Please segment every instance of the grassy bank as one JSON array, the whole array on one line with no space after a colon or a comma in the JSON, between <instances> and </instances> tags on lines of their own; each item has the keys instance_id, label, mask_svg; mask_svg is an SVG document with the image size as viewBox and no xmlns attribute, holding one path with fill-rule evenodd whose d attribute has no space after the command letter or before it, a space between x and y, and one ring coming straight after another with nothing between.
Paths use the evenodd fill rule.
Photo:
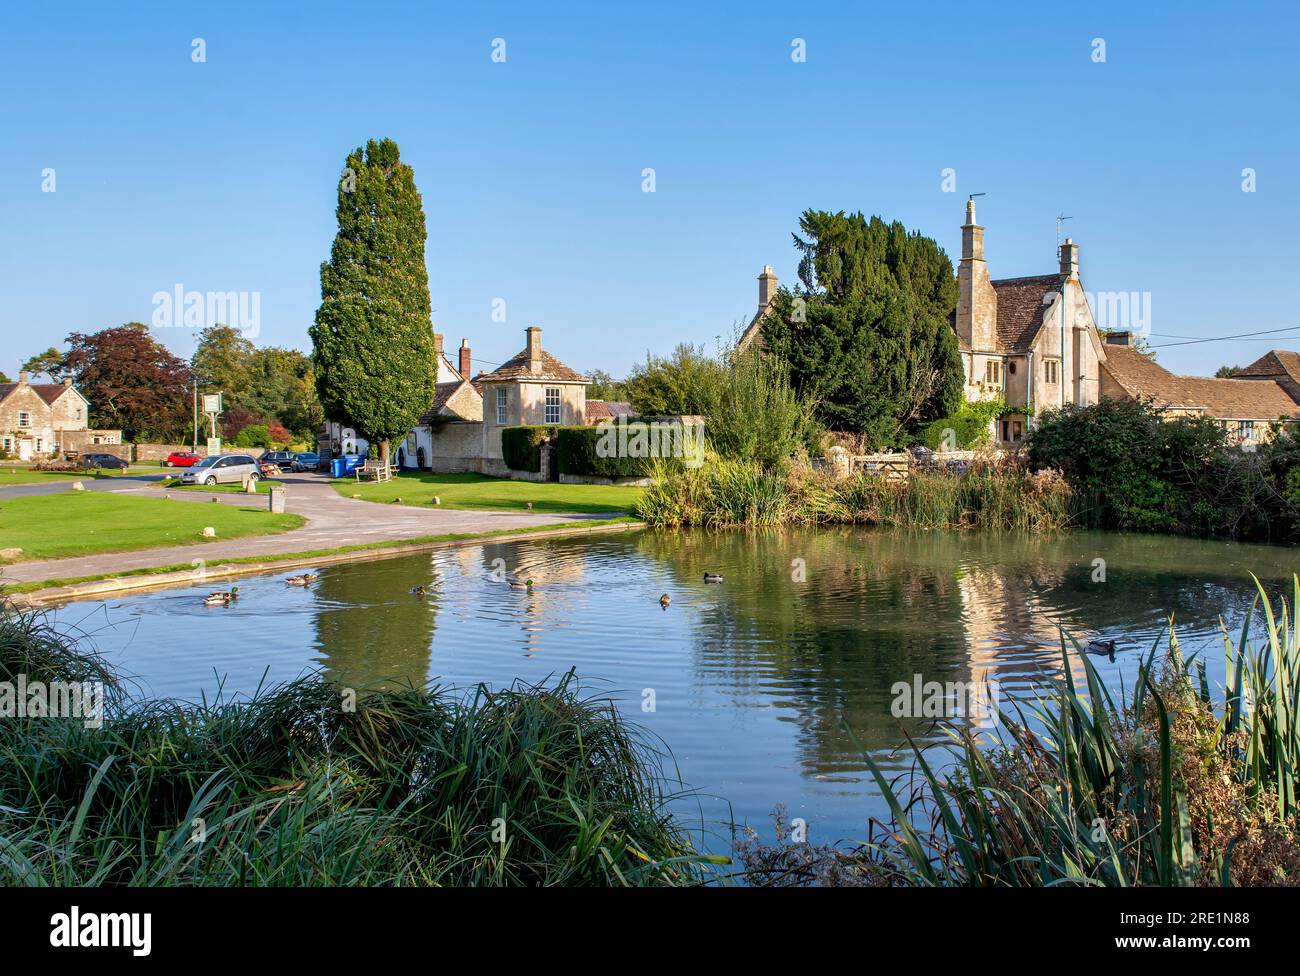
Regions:
<instances>
[{"instance_id":1,"label":"grassy bank","mask_svg":"<svg viewBox=\"0 0 1300 976\"><path fill-rule=\"evenodd\" d=\"M979 741L966 728L951 726L953 745L913 749L914 769L891 782L868 757L867 762L893 813L891 822L873 824L873 842L848 850L779 842L774 848L758 844L751 833L740 849L753 880L777 884L1025 886L1046 885L1300 885L1300 622L1300 582L1295 580L1290 598L1273 605L1264 589L1235 640L1224 633L1226 686L1222 699L1212 693L1203 663L1186 660L1172 631L1162 658L1152 649L1127 700L1116 700L1078 647L1062 647L1067 676L1083 665L1083 691L1067 677L1056 699L1039 702L1023 712L1004 709L994 741ZM1252 621L1263 625L1252 640Z\"/></svg>"},{"instance_id":2,"label":"grassy bank","mask_svg":"<svg viewBox=\"0 0 1300 976\"><path fill-rule=\"evenodd\" d=\"M436 474L407 472L385 483L357 482L352 477L331 482L341 495L374 502L391 503L399 497L402 504L429 507L436 495L439 499L439 507L449 509L508 511L526 511L530 502L535 513L552 514L574 514L630 511L643 488L624 486L580 485L519 481L474 474Z\"/></svg>"},{"instance_id":3,"label":"grassy bank","mask_svg":"<svg viewBox=\"0 0 1300 976\"><path fill-rule=\"evenodd\" d=\"M975 470L965 475L921 472L899 481L863 474L840 480L799 467L785 474L768 471L753 463L711 457L700 469L657 470L655 484L643 490L633 513L646 522L657 527L810 524L846 523L908 527L1036 531L1060 530L1070 524L1070 491L1063 481L1047 471L1034 475L1017 468Z\"/></svg>"},{"instance_id":4,"label":"grassy bank","mask_svg":"<svg viewBox=\"0 0 1300 976\"><path fill-rule=\"evenodd\" d=\"M122 471L116 469L86 470L73 472L36 470L20 466L0 465L0 487L11 485L43 484L48 482L87 480L94 478L110 478L141 474L158 474L158 468L134 466Z\"/></svg>"},{"instance_id":5,"label":"grassy bank","mask_svg":"<svg viewBox=\"0 0 1300 976\"><path fill-rule=\"evenodd\" d=\"M202 528L212 526L219 540L284 532L301 526L305 520L293 514L273 514L264 510L224 505L202 505L159 498L126 497L105 492L69 491L63 493L0 499L0 534L5 546L22 548L24 560L132 551L172 545L202 543Z\"/></svg>"},{"instance_id":6,"label":"grassy bank","mask_svg":"<svg viewBox=\"0 0 1300 976\"><path fill-rule=\"evenodd\" d=\"M667 757L604 702L582 697L570 675L551 686L455 694L443 689L361 695L311 677L267 692L249 702L194 705L131 700L106 665L48 628L42 617L0 608L0 681L90 680L104 682L108 707L102 728L87 728L79 719L25 719L0 722L0 883L7 885L667 885L697 883L706 871L684 832L665 812Z\"/></svg>"}]
</instances>

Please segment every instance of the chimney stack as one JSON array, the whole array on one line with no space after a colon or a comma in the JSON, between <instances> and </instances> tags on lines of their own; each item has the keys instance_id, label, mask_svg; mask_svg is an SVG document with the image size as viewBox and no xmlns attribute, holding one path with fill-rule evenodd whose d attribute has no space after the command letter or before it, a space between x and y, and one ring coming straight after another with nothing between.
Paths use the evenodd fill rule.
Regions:
<instances>
[{"instance_id":1,"label":"chimney stack","mask_svg":"<svg viewBox=\"0 0 1300 976\"><path fill-rule=\"evenodd\" d=\"M530 373L542 373L541 327L532 326L526 329L527 345L526 344L527 365Z\"/></svg>"},{"instance_id":2,"label":"chimney stack","mask_svg":"<svg viewBox=\"0 0 1300 976\"><path fill-rule=\"evenodd\" d=\"M62 380L62 385L65 387L71 387L73 382L71 376L64 376Z\"/></svg>"},{"instance_id":3,"label":"chimney stack","mask_svg":"<svg viewBox=\"0 0 1300 976\"><path fill-rule=\"evenodd\" d=\"M28 385L29 373L24 370L19 372L19 379L18 381L20 385Z\"/></svg>"},{"instance_id":4,"label":"chimney stack","mask_svg":"<svg viewBox=\"0 0 1300 976\"><path fill-rule=\"evenodd\" d=\"M777 293L778 279L770 265L764 265L763 269L758 278L759 286L759 310L766 308L774 299Z\"/></svg>"},{"instance_id":5,"label":"chimney stack","mask_svg":"<svg viewBox=\"0 0 1300 976\"><path fill-rule=\"evenodd\" d=\"M1116 331L1107 333L1105 341L1107 345L1128 346L1134 346L1133 335L1130 331Z\"/></svg>"},{"instance_id":6,"label":"chimney stack","mask_svg":"<svg viewBox=\"0 0 1300 976\"><path fill-rule=\"evenodd\" d=\"M1073 242L1071 238L1066 238L1064 243L1060 247L1060 273L1065 276L1077 278L1079 270L1078 245Z\"/></svg>"},{"instance_id":7,"label":"chimney stack","mask_svg":"<svg viewBox=\"0 0 1300 976\"><path fill-rule=\"evenodd\" d=\"M469 380L471 377L471 352L467 337L463 339L459 351L459 371L463 380Z\"/></svg>"},{"instance_id":8,"label":"chimney stack","mask_svg":"<svg viewBox=\"0 0 1300 976\"><path fill-rule=\"evenodd\" d=\"M436 356L441 356L444 348L444 339L443 335L435 332L433 336Z\"/></svg>"},{"instance_id":9,"label":"chimney stack","mask_svg":"<svg viewBox=\"0 0 1300 976\"><path fill-rule=\"evenodd\" d=\"M976 224L976 210L974 198L968 198L966 205L966 221L962 228L962 253L958 268L959 296L955 316L955 329L960 341L972 350L989 351L996 349L997 296L991 284L984 256L984 228Z\"/></svg>"}]
</instances>

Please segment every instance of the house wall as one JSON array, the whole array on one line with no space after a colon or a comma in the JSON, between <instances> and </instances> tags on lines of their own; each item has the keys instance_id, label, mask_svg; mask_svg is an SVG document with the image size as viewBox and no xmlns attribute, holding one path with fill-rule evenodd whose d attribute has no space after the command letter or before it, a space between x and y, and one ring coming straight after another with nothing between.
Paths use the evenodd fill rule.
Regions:
<instances>
[{"instance_id":1,"label":"house wall","mask_svg":"<svg viewBox=\"0 0 1300 976\"><path fill-rule=\"evenodd\" d=\"M0 447L7 439L11 451L22 457L31 457L48 454L56 448L50 406L29 386L20 383L0 404ZM20 416L23 412L27 414L28 426L20 427Z\"/></svg>"},{"instance_id":2,"label":"house wall","mask_svg":"<svg viewBox=\"0 0 1300 976\"><path fill-rule=\"evenodd\" d=\"M483 413L483 457L490 461L500 461L503 456L501 446L501 430L503 426L545 425L545 389L558 388L561 394L561 411L560 426L579 426L585 424L586 388L584 384L550 382L510 381L484 384L482 409ZM497 423L496 389L504 389L507 395L506 408L507 422L503 425Z\"/></svg>"}]
</instances>

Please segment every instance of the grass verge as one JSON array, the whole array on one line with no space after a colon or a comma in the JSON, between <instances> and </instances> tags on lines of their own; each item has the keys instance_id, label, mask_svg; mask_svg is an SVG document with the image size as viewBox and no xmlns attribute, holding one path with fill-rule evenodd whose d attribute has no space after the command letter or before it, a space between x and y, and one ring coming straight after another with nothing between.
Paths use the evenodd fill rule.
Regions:
<instances>
[{"instance_id":1,"label":"grass verge","mask_svg":"<svg viewBox=\"0 0 1300 976\"><path fill-rule=\"evenodd\" d=\"M105 492L71 491L61 493L0 499L0 535L6 546L22 548L24 560L134 551L171 545L203 543L202 528L210 526L216 530L216 538L224 540L285 532L303 525L305 521L301 516L229 505L199 505L160 498L125 497Z\"/></svg>"},{"instance_id":2,"label":"grass verge","mask_svg":"<svg viewBox=\"0 0 1300 976\"><path fill-rule=\"evenodd\" d=\"M248 702L220 700L195 705L131 700L108 665L50 628L41 615L0 607L0 681L95 681L105 692L100 726L88 728L82 717L28 718L0 723L0 884L7 886L322 886L326 885L669 886L701 883L715 859L697 854L690 836L665 810L675 784L670 757L658 743L622 720L612 703L583 696L571 672L549 687L519 685L497 692L481 686L466 696L439 687L357 695L314 675L261 693Z\"/></svg>"},{"instance_id":3,"label":"grass verge","mask_svg":"<svg viewBox=\"0 0 1300 976\"><path fill-rule=\"evenodd\" d=\"M526 511L528 503L533 503L532 512L544 514L576 514L631 511L642 489L630 486L577 485L541 482L518 481L475 474L437 474L405 472L385 483L357 482L351 478L334 480L331 484L340 495L373 502L391 503L401 497L401 504L428 507L436 495L439 499L439 507L450 509L508 511Z\"/></svg>"}]
</instances>

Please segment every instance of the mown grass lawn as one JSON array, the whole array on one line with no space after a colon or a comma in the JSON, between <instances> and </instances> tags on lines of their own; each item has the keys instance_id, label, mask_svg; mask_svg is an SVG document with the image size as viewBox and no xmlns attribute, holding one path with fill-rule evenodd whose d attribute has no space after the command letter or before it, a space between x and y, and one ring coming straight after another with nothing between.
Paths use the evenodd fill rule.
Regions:
<instances>
[{"instance_id":1,"label":"mown grass lawn","mask_svg":"<svg viewBox=\"0 0 1300 976\"><path fill-rule=\"evenodd\" d=\"M24 560L130 551L174 545L204 542L202 528L213 526L218 540L277 533L299 527L305 520L299 516L220 504L203 504L159 498L124 497L106 492L71 492L0 500L0 548L22 548Z\"/></svg>"},{"instance_id":2,"label":"mown grass lawn","mask_svg":"<svg viewBox=\"0 0 1300 976\"><path fill-rule=\"evenodd\" d=\"M85 480L97 477L119 477L119 472L106 470L98 473L89 470L74 472L40 471L20 466L0 465L0 486L13 485L39 484L63 480ZM129 474L158 474L158 468L133 466L124 473Z\"/></svg>"},{"instance_id":3,"label":"mown grass lawn","mask_svg":"<svg viewBox=\"0 0 1300 976\"><path fill-rule=\"evenodd\" d=\"M404 505L430 507L433 496L440 497L440 508L506 511L525 511L531 501L534 513L569 514L629 511L642 489L628 486L575 485L518 481L475 474L435 474L410 472L401 474L386 483L356 482L353 478L339 479L331 483L343 497L359 496L362 500L389 503L400 496Z\"/></svg>"},{"instance_id":4,"label":"mown grass lawn","mask_svg":"<svg viewBox=\"0 0 1300 976\"><path fill-rule=\"evenodd\" d=\"M203 492L244 493L243 484L234 482L208 486L199 484L193 485L180 484L179 477L170 477L157 483L157 487L165 489L186 491ZM256 492L260 494L267 494L271 487L283 485L283 482L272 479L259 479L256 485Z\"/></svg>"}]
</instances>

